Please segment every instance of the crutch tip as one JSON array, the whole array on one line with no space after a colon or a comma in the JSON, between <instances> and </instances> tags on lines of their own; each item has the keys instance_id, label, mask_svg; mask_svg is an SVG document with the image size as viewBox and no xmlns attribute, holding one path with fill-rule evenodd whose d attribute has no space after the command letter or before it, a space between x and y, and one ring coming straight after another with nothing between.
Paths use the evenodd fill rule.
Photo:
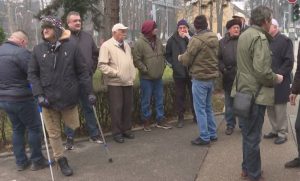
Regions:
<instances>
[{"instance_id":1,"label":"crutch tip","mask_svg":"<svg viewBox=\"0 0 300 181\"><path fill-rule=\"evenodd\" d=\"M110 162L108 163L110 163L114 162L113 161L112 157L111 159L110 157L108 161Z\"/></svg>"}]
</instances>

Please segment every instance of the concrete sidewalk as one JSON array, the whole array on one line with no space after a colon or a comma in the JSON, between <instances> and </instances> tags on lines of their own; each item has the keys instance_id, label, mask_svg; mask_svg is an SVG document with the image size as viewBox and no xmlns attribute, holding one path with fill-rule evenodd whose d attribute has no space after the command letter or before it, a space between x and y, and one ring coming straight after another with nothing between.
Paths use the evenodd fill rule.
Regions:
<instances>
[{"instance_id":1,"label":"concrete sidewalk","mask_svg":"<svg viewBox=\"0 0 300 181\"><path fill-rule=\"evenodd\" d=\"M108 163L108 159L105 153L102 145L86 142L82 142L76 143L76 149L71 151L66 151L69 162L74 171L74 175L70 177L64 177L56 167L54 167L55 180L59 181L71 180L74 181L146 181L190 181L195 180L200 167L208 151L209 147L204 147L192 146L190 141L198 135L197 125L190 120L185 123L185 127L180 129L176 128L169 130L165 130L154 128L152 132L135 131L136 138L133 140L128 140L123 144L119 144L112 141L111 137L106 138L113 158L113 163ZM14 157L5 157L0 159L0 181L46 181L51 180L49 168L34 172L29 170L18 172L15 168ZM218 125L223 116L217 116Z\"/></svg>"},{"instance_id":2,"label":"concrete sidewalk","mask_svg":"<svg viewBox=\"0 0 300 181\"><path fill-rule=\"evenodd\" d=\"M224 121L220 125L218 131L219 139L217 143L210 147L207 155L198 174L197 181L240 181L241 166L242 158L242 137L240 129L235 129L235 132L231 136L225 135L226 123ZM275 145L272 140L262 139L261 146L262 167L264 177L268 181L300 181L300 169L285 169L284 166L285 162L292 160L297 156L297 150L295 140L294 141L293 129L297 111L297 107L288 107L290 133L287 142L281 145ZM271 130L268 118L266 116L262 133L267 133Z\"/></svg>"}]
</instances>

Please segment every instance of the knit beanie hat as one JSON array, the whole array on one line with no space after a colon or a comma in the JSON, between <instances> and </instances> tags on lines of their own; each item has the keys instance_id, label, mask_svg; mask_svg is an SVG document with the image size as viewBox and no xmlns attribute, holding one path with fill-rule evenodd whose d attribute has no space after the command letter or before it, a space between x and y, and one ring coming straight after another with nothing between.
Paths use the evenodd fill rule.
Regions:
<instances>
[{"instance_id":1,"label":"knit beanie hat","mask_svg":"<svg viewBox=\"0 0 300 181\"><path fill-rule=\"evenodd\" d=\"M156 22L152 20L147 20L143 22L142 27L142 31L141 29L142 34L146 35L150 35L155 28L157 28Z\"/></svg>"},{"instance_id":2,"label":"knit beanie hat","mask_svg":"<svg viewBox=\"0 0 300 181\"><path fill-rule=\"evenodd\" d=\"M52 16L45 16L47 17L42 17L41 22L41 27L42 29L47 28L53 28L55 32L55 35L56 39L60 39L59 38L62 34L62 33L64 30L64 28L63 28L61 20Z\"/></svg>"},{"instance_id":3,"label":"knit beanie hat","mask_svg":"<svg viewBox=\"0 0 300 181\"><path fill-rule=\"evenodd\" d=\"M232 19L228 21L227 21L226 25L226 29L229 30L232 26L237 25L241 28L242 24L242 22L238 19L234 18L236 19Z\"/></svg>"},{"instance_id":4,"label":"knit beanie hat","mask_svg":"<svg viewBox=\"0 0 300 181\"><path fill-rule=\"evenodd\" d=\"M206 30L208 26L207 20L205 15L201 15L197 16L194 20L194 26L196 30Z\"/></svg>"},{"instance_id":5,"label":"knit beanie hat","mask_svg":"<svg viewBox=\"0 0 300 181\"><path fill-rule=\"evenodd\" d=\"M179 20L177 24L177 28L182 25L183 25L189 28L189 26L186 20L184 19L180 19L182 20Z\"/></svg>"}]
</instances>

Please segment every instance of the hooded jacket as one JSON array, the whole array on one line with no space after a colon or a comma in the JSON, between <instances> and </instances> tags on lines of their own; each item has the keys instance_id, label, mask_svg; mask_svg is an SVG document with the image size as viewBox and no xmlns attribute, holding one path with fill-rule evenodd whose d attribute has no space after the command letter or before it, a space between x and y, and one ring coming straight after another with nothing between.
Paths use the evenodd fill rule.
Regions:
<instances>
[{"instance_id":1,"label":"hooded jacket","mask_svg":"<svg viewBox=\"0 0 300 181\"><path fill-rule=\"evenodd\" d=\"M217 78L219 74L218 73L218 60L217 53L218 55L219 44L218 39L216 34L208 30L202 30L197 34L193 36L188 45L186 52L179 57L179 61L184 65L188 67L189 69L189 73L192 78L199 80L211 80Z\"/></svg>"},{"instance_id":2,"label":"hooded jacket","mask_svg":"<svg viewBox=\"0 0 300 181\"><path fill-rule=\"evenodd\" d=\"M27 79L27 74L28 64L31 58L31 53L26 49L19 46L15 43L11 41L7 41L0 46L0 101L21 101L26 100L33 99L32 93L30 89L29 83Z\"/></svg>"},{"instance_id":3,"label":"hooded jacket","mask_svg":"<svg viewBox=\"0 0 300 181\"><path fill-rule=\"evenodd\" d=\"M143 35L141 35L139 39L137 41L134 46L133 55L134 64L139 70L139 74L142 79L148 79L150 80L161 79L163 75L165 67L165 49L160 41L157 37L155 43L155 48L153 49L149 40Z\"/></svg>"},{"instance_id":4,"label":"hooded jacket","mask_svg":"<svg viewBox=\"0 0 300 181\"><path fill-rule=\"evenodd\" d=\"M87 94L92 94L92 84L89 76L89 72L85 61L82 61L84 58L78 46L76 46L73 41L69 41L70 35L70 30L64 30L62 35L56 43L54 47L49 45L51 44L45 41L34 47L33 53L33 57L29 64L28 73L28 78L32 86L33 94L34 96L43 95L47 97L50 104L50 108L57 110L61 110L74 107L78 103L79 91L79 84L81 84Z\"/></svg>"}]
</instances>

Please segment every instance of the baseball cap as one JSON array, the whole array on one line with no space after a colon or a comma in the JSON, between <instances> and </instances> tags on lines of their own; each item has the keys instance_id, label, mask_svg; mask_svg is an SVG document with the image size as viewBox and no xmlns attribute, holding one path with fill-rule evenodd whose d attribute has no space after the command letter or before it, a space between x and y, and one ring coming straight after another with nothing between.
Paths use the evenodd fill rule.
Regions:
<instances>
[{"instance_id":1,"label":"baseball cap","mask_svg":"<svg viewBox=\"0 0 300 181\"><path fill-rule=\"evenodd\" d=\"M119 23L115 24L112 28L112 32L114 32L120 29L123 30L127 29L129 28L125 26L121 23Z\"/></svg>"}]
</instances>

